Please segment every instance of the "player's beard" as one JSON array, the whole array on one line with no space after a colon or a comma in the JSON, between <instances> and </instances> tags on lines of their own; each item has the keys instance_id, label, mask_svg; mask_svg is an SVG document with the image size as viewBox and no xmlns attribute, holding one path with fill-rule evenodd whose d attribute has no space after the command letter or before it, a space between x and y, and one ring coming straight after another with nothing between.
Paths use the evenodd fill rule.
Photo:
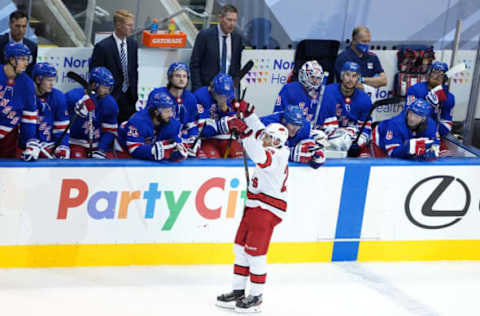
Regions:
<instances>
[{"instance_id":1,"label":"player's beard","mask_svg":"<svg viewBox=\"0 0 480 316\"><path fill-rule=\"evenodd\" d=\"M182 90L182 91L187 88L188 83L187 83L182 87L173 83L172 81L171 83L171 87L178 90Z\"/></svg>"}]
</instances>

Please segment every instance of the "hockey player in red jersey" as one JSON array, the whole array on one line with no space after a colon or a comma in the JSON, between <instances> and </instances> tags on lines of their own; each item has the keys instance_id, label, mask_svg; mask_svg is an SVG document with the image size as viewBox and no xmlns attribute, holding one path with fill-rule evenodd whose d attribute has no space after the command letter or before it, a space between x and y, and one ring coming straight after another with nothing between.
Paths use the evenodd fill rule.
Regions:
<instances>
[{"instance_id":1,"label":"hockey player in red jersey","mask_svg":"<svg viewBox=\"0 0 480 316\"><path fill-rule=\"evenodd\" d=\"M234 243L235 258L234 263L233 291L229 293L218 296L216 304L221 307L233 308L238 312L259 312L262 302L262 296L265 283L267 266L266 257L272 234L275 226L280 223L287 209L287 193L288 163L290 152L286 144L288 137L288 132L286 127L278 123L272 123L265 127L253 111L253 106L245 102L234 102L234 107L240 115L244 117L245 122L251 131L250 133L243 132L240 136L246 152L256 165L252 178L249 182L245 207L243 217L237 231ZM250 279L250 292L248 296L245 295L245 290L248 279Z\"/></svg>"}]
</instances>

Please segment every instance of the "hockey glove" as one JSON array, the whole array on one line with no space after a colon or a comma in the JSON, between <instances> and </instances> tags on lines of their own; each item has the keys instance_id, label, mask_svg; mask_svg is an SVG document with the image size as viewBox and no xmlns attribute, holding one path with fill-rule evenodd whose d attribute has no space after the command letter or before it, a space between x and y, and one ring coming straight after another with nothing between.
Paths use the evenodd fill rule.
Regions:
<instances>
[{"instance_id":1,"label":"hockey glove","mask_svg":"<svg viewBox=\"0 0 480 316\"><path fill-rule=\"evenodd\" d=\"M323 165L326 159L324 150L320 148L318 148L314 153L312 158L310 162L310 166L314 169L316 169Z\"/></svg>"},{"instance_id":2,"label":"hockey glove","mask_svg":"<svg viewBox=\"0 0 480 316\"><path fill-rule=\"evenodd\" d=\"M52 152L54 145L54 143L50 142L41 142L40 145L40 153L39 157L44 158L53 159L55 158Z\"/></svg>"},{"instance_id":3,"label":"hockey glove","mask_svg":"<svg viewBox=\"0 0 480 316\"><path fill-rule=\"evenodd\" d=\"M235 111L238 113L241 118L245 118L249 116L254 112L255 108L253 105L245 101L240 101L234 100L232 103Z\"/></svg>"},{"instance_id":4,"label":"hockey glove","mask_svg":"<svg viewBox=\"0 0 480 316\"><path fill-rule=\"evenodd\" d=\"M324 131L315 129L313 130L311 130L310 137L313 139L316 144L320 146L325 147L328 145L328 139L327 141L328 136L327 135Z\"/></svg>"},{"instance_id":5,"label":"hockey glove","mask_svg":"<svg viewBox=\"0 0 480 316\"><path fill-rule=\"evenodd\" d=\"M429 91L437 96L439 102L442 102L446 100L447 98L447 96L442 86L443 85L439 85L435 87Z\"/></svg>"},{"instance_id":6,"label":"hockey glove","mask_svg":"<svg viewBox=\"0 0 480 316\"><path fill-rule=\"evenodd\" d=\"M22 152L21 156L22 160L26 161L37 160L39 156L41 150L40 143L36 140L29 140L26 145L26 149Z\"/></svg>"},{"instance_id":7,"label":"hockey glove","mask_svg":"<svg viewBox=\"0 0 480 316\"><path fill-rule=\"evenodd\" d=\"M187 149L188 155L189 157L193 157L193 158L197 157L199 150L201 146L201 139L198 139L195 143L196 137L194 136L191 137L184 141L184 143Z\"/></svg>"},{"instance_id":8,"label":"hockey glove","mask_svg":"<svg viewBox=\"0 0 480 316\"><path fill-rule=\"evenodd\" d=\"M165 153L165 147L163 142L161 141L156 141L152 146L151 152L154 159L155 160L159 161L164 159Z\"/></svg>"},{"instance_id":9,"label":"hockey glove","mask_svg":"<svg viewBox=\"0 0 480 316\"><path fill-rule=\"evenodd\" d=\"M244 121L233 116L228 116L224 117L223 117L218 121L217 122L217 127L218 131L222 134L237 133L242 138L249 136L252 132L252 131L248 129L248 127Z\"/></svg>"},{"instance_id":10,"label":"hockey glove","mask_svg":"<svg viewBox=\"0 0 480 316\"><path fill-rule=\"evenodd\" d=\"M295 162L306 163L310 163L316 151L320 148L316 145L314 141L310 139L306 139L301 141L294 147L290 149L290 160Z\"/></svg>"},{"instance_id":11,"label":"hockey glove","mask_svg":"<svg viewBox=\"0 0 480 316\"><path fill-rule=\"evenodd\" d=\"M67 146L61 145L56 148L54 153L56 158L61 159L70 159L70 148Z\"/></svg>"},{"instance_id":12,"label":"hockey glove","mask_svg":"<svg viewBox=\"0 0 480 316\"><path fill-rule=\"evenodd\" d=\"M419 157L424 156L427 149L428 149L433 145L433 141L428 138L424 137L425 138L414 138L407 141L409 150L408 151L409 155Z\"/></svg>"},{"instance_id":13,"label":"hockey glove","mask_svg":"<svg viewBox=\"0 0 480 316\"><path fill-rule=\"evenodd\" d=\"M337 128L333 134L329 135L328 142L328 149L339 151L347 151L351 146L352 142L352 138L351 136L352 134L343 128Z\"/></svg>"},{"instance_id":14,"label":"hockey glove","mask_svg":"<svg viewBox=\"0 0 480 316\"><path fill-rule=\"evenodd\" d=\"M88 112L92 111L95 109L95 105L94 101L87 95L85 95L75 103L74 110L75 114L79 116L79 117L86 118L88 114Z\"/></svg>"},{"instance_id":15,"label":"hockey glove","mask_svg":"<svg viewBox=\"0 0 480 316\"><path fill-rule=\"evenodd\" d=\"M179 162L185 160L188 156L188 152L186 146L182 143L178 143L177 142L176 147L171 153L170 156L170 160L175 162Z\"/></svg>"},{"instance_id":16,"label":"hockey glove","mask_svg":"<svg viewBox=\"0 0 480 316\"><path fill-rule=\"evenodd\" d=\"M106 153L100 150L96 150L92 152L92 158L97 159L107 159L106 154Z\"/></svg>"}]
</instances>

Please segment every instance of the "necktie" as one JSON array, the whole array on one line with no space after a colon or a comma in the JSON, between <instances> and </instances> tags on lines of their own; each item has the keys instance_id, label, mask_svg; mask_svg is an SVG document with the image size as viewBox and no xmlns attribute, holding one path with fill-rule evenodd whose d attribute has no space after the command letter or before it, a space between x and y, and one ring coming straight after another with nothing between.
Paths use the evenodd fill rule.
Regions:
<instances>
[{"instance_id":1,"label":"necktie","mask_svg":"<svg viewBox=\"0 0 480 316\"><path fill-rule=\"evenodd\" d=\"M121 46L121 52L120 56L122 69L124 79L122 85L122 92L126 92L128 88L129 84L128 71L128 65L126 55L125 46L125 42L122 41Z\"/></svg>"},{"instance_id":2,"label":"necktie","mask_svg":"<svg viewBox=\"0 0 480 316\"><path fill-rule=\"evenodd\" d=\"M227 36L225 35L223 35L222 51L221 62L221 71L222 73L226 73L227 71L226 67L227 61L227 49L226 40Z\"/></svg>"}]
</instances>

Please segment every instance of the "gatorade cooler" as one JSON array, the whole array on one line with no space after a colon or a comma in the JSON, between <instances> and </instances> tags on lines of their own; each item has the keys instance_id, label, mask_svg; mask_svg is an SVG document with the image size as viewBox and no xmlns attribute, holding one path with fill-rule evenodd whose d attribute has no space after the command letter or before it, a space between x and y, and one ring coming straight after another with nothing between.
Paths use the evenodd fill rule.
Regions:
<instances>
[{"instance_id":1,"label":"gatorade cooler","mask_svg":"<svg viewBox=\"0 0 480 316\"><path fill-rule=\"evenodd\" d=\"M186 46L186 34L183 32L177 31L173 33L169 33L168 31L159 31L153 34L147 30L143 30L143 44L148 47L157 47L178 48L182 48Z\"/></svg>"}]
</instances>

